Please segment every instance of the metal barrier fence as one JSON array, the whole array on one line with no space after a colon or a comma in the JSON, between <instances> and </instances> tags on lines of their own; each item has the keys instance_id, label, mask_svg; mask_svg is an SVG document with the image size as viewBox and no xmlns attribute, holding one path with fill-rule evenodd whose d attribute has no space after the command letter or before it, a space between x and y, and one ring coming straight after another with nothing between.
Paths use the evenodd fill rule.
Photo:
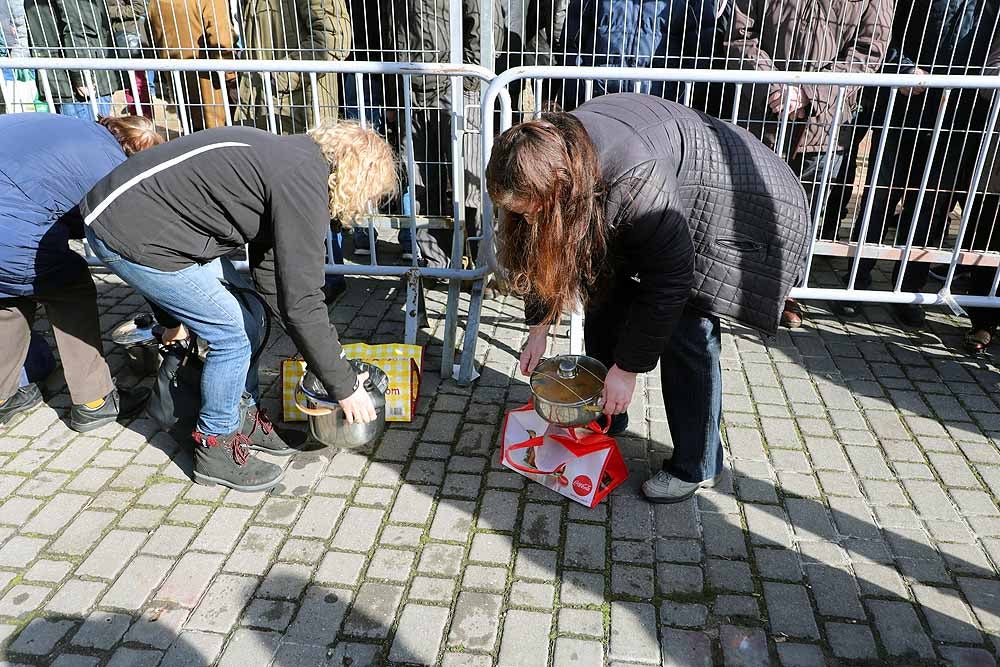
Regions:
<instances>
[{"instance_id":1,"label":"metal barrier fence","mask_svg":"<svg viewBox=\"0 0 1000 667\"><path fill-rule=\"evenodd\" d=\"M490 83L483 101L484 109L492 108L503 91L516 82L564 80L582 81L589 99L593 80L662 81L680 84L682 101L691 106L697 86L720 87L731 111L727 119L738 125L751 126L753 121L739 116L742 96L755 93L754 87L814 85L829 86L835 91L835 109L815 178L805 184L812 197L812 243L800 286L793 290L793 298L892 303L945 304L958 311L960 306L1000 307L1000 254L994 231L1000 190L992 174L1000 165L996 162L997 118L1000 113L1000 81L997 77L904 75L803 72L761 72L690 70L657 71L614 68L521 67L501 73ZM836 223L824 230L830 190L836 174L834 157L842 152L841 132L849 121L842 113L847 91L862 89L887 92L886 108L876 131L867 166L855 184L863 191L860 207L845 225L835 216ZM919 88L938 101L926 115L932 119L932 126L914 128L898 124L897 106L904 92ZM943 287L937 293L904 289L904 278L910 263L934 261L948 264ZM849 270L844 288L817 287L811 284L814 257L822 255L850 258ZM987 294L951 294L957 267L968 265L993 272ZM898 259L899 266L891 291L869 289L862 279L867 265L875 259ZM502 100L501 126L495 132L492 114L484 114L482 124L483 158L488 162L495 135L513 124L513 110ZM771 129L778 154L797 130L786 92L783 109ZM961 118L951 110L971 93L982 127L944 126ZM579 351L583 337L579 312L572 318L571 339L573 349ZM962 213L957 220L932 220L933 215L949 215L957 203ZM872 219L877 203L890 195L891 210L883 205L880 219ZM901 182L882 178L887 172L896 177L900 160L907 168ZM493 212L488 197L483 209L488 220ZM923 136L900 141L900 136L915 132ZM896 218L895 231L889 231L890 217ZM918 139L926 154L916 154ZM912 223L897 215L897 205ZM541 111L541 99L536 100L535 114ZM941 173L960 168L963 173ZM867 133L869 128L852 128Z\"/></svg>"},{"instance_id":2,"label":"metal barrier fence","mask_svg":"<svg viewBox=\"0 0 1000 667\"><path fill-rule=\"evenodd\" d=\"M463 259L472 255L466 248L493 234L487 222L484 231L466 235L467 198L463 193L467 175L477 178L481 162L479 158L478 113L470 120L462 103L444 111L444 117L431 120L443 125L448 134L433 146L444 151L437 153L419 145L418 117L440 112L414 106L409 88L414 77L442 78L454 89L461 90L468 79L480 86L494 76L485 69L472 65L299 61L269 61L227 62L225 71L215 69L224 63L204 60L169 61L145 59L66 59L0 58L0 68L35 70L49 110L57 109L47 82L52 70L73 71L89 81L104 72L124 72L134 90L137 73L155 72L175 81L174 98L169 104L157 102L153 118L163 121L168 110L176 112L176 131L182 135L192 129L183 121L190 109L182 78L192 73L224 84L228 77L262 76L264 82L270 82L269 74L293 72L309 79L310 83L301 108L292 108L291 113L309 114L309 126L326 111L335 116L338 109L323 109L318 91L320 77L329 74L346 76L361 91L371 76L399 77L402 93L396 143L404 169L401 178L402 199L411 202L402 215L398 205L370 213L366 221L370 252L368 265L335 264L332 232L327 239L327 273L336 275L398 276L406 280L405 341L414 343L421 315L421 276L450 282L443 340L442 375L452 376L462 283L472 281L481 286L482 278L491 270L483 264L463 268ZM450 171L437 177L450 182L450 215L428 218L417 214L417 186L433 169ZM375 232L393 228L409 231L411 258L407 266L379 263ZM418 232L433 228L451 234L450 243L442 238L448 263L446 267L426 267L419 261ZM288 131L272 93L263 98L266 112L260 120L263 127L273 132ZM460 379L472 377L475 337L462 351L461 366L465 370ZM136 94L131 101L119 100L111 113L142 113L142 103ZM222 107L226 125L240 124L237 106L223 96ZM362 125L372 122L361 97L358 119ZM96 99L89 99L95 117L98 112ZM92 265L99 262L87 251Z\"/></svg>"}]
</instances>

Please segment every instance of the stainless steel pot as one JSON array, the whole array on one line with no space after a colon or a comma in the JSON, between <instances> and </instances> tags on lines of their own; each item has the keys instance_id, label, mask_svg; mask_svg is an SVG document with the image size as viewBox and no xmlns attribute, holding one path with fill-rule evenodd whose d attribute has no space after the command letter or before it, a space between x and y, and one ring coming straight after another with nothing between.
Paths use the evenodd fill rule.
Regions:
<instances>
[{"instance_id":1,"label":"stainless steel pot","mask_svg":"<svg viewBox=\"0 0 1000 667\"><path fill-rule=\"evenodd\" d=\"M128 365L132 372L140 378L155 373L159 365L158 342L155 330L159 326L152 314L143 312L119 323L113 330L111 336L114 343L124 347Z\"/></svg>"},{"instance_id":2,"label":"stainless steel pot","mask_svg":"<svg viewBox=\"0 0 1000 667\"><path fill-rule=\"evenodd\" d=\"M565 427L585 425L593 421L602 413L599 403L608 369L598 360L582 355L561 355L540 361L530 379L534 407L538 415L550 423Z\"/></svg>"},{"instance_id":3,"label":"stainless steel pot","mask_svg":"<svg viewBox=\"0 0 1000 667\"><path fill-rule=\"evenodd\" d=\"M385 373L377 366L358 360L349 360L358 374L368 372L369 376L364 386L374 404L377 416L374 421L367 423L348 423L340 404L331 400L316 376L307 371L299 383L294 398L296 406L309 417L310 434L323 445L344 449L363 449L375 443L383 434L386 426L386 410L385 393L388 389L389 381Z\"/></svg>"}]
</instances>

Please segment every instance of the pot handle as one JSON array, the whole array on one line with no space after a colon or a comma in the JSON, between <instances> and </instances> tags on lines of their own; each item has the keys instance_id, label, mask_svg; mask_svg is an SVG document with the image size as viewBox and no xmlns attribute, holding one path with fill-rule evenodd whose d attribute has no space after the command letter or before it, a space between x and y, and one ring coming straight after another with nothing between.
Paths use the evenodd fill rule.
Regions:
<instances>
[{"instance_id":1,"label":"pot handle","mask_svg":"<svg viewBox=\"0 0 1000 667\"><path fill-rule=\"evenodd\" d=\"M304 395L301 386L297 386L292 398L297 409L303 413L310 416L325 416L331 414L334 410L327 408L321 408L319 409L306 407L299 399L300 395Z\"/></svg>"}]
</instances>

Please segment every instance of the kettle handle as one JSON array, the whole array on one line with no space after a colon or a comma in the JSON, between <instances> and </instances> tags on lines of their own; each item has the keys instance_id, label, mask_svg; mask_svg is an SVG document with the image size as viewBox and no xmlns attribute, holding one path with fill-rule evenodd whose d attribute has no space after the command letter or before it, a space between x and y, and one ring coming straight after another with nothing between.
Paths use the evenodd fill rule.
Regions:
<instances>
[{"instance_id":1,"label":"kettle handle","mask_svg":"<svg viewBox=\"0 0 1000 667\"><path fill-rule=\"evenodd\" d=\"M301 386L297 385L293 395L293 400L297 409L303 413L310 416L323 416L331 414L334 410L327 408L318 408L320 409L306 407L299 399L300 395L304 395Z\"/></svg>"}]
</instances>

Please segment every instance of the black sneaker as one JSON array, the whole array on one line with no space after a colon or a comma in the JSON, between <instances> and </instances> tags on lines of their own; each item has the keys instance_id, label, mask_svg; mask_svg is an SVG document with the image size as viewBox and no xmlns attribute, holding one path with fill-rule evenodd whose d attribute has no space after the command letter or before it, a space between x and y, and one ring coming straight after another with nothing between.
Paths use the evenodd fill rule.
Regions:
<instances>
[{"instance_id":1,"label":"black sneaker","mask_svg":"<svg viewBox=\"0 0 1000 667\"><path fill-rule=\"evenodd\" d=\"M924 325L926 318L923 308L915 304L892 304L892 310L895 315L904 325L916 328Z\"/></svg>"},{"instance_id":2,"label":"black sneaker","mask_svg":"<svg viewBox=\"0 0 1000 667\"><path fill-rule=\"evenodd\" d=\"M19 388L14 395L7 399L0 407L0 425L5 424L17 415L27 411L33 408L42 402L43 398L41 393L37 385L33 383Z\"/></svg>"},{"instance_id":3,"label":"black sneaker","mask_svg":"<svg viewBox=\"0 0 1000 667\"><path fill-rule=\"evenodd\" d=\"M70 421L70 428L77 432L86 432L91 431L118 420L131 418L143 410L147 403L151 394L149 388L141 387L127 388L123 387L115 389L104 398L104 404L98 408L89 408L85 405L74 405L71 410Z\"/></svg>"},{"instance_id":4,"label":"black sneaker","mask_svg":"<svg viewBox=\"0 0 1000 667\"><path fill-rule=\"evenodd\" d=\"M235 433L223 436L206 436L196 431L191 435L195 442L194 463L194 477L196 482L203 485L212 486L217 484L240 491L250 492L270 490L281 481L284 471L281 467L251 457L248 447L249 439L241 433Z\"/></svg>"},{"instance_id":5,"label":"black sneaker","mask_svg":"<svg viewBox=\"0 0 1000 667\"><path fill-rule=\"evenodd\" d=\"M284 437L277 429L264 410L255 405L245 409L240 433L247 438L247 448L251 450L268 453L280 456L287 456L297 453L297 450L289 445L302 445L305 441L305 434L294 430L284 433Z\"/></svg>"}]
</instances>

